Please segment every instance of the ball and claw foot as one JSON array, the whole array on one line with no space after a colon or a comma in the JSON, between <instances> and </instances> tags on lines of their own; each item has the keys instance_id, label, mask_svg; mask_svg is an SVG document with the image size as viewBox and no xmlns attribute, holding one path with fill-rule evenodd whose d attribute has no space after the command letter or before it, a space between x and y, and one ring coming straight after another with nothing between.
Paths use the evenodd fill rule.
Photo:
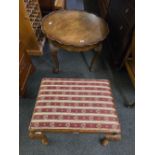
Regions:
<instances>
[{"instance_id":1,"label":"ball and claw foot","mask_svg":"<svg viewBox=\"0 0 155 155\"><path fill-rule=\"evenodd\" d=\"M48 140L47 137L45 137L41 140L42 144L47 145L48 144Z\"/></svg>"},{"instance_id":2,"label":"ball and claw foot","mask_svg":"<svg viewBox=\"0 0 155 155\"><path fill-rule=\"evenodd\" d=\"M101 140L101 145L105 146L109 144L109 140L108 140L105 138Z\"/></svg>"},{"instance_id":3,"label":"ball and claw foot","mask_svg":"<svg viewBox=\"0 0 155 155\"><path fill-rule=\"evenodd\" d=\"M45 136L47 135L45 135L41 132L40 132L37 134L33 132L29 132L29 137L32 139L36 139L41 140L42 144L43 144L47 145L48 143L48 138Z\"/></svg>"}]
</instances>

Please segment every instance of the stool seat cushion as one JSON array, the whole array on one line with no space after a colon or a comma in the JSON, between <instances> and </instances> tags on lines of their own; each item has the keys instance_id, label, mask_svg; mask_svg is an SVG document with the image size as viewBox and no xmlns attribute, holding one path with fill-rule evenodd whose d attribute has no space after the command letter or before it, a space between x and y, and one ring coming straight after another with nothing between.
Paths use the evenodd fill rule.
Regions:
<instances>
[{"instance_id":1,"label":"stool seat cushion","mask_svg":"<svg viewBox=\"0 0 155 155\"><path fill-rule=\"evenodd\" d=\"M57 131L57 130L81 132L99 132L112 133L116 133L116 134L121 132L118 117L115 106L113 98L109 80L95 79L82 79L60 78L46 78L42 79L38 95L29 128L31 130L36 130Z\"/></svg>"}]
</instances>

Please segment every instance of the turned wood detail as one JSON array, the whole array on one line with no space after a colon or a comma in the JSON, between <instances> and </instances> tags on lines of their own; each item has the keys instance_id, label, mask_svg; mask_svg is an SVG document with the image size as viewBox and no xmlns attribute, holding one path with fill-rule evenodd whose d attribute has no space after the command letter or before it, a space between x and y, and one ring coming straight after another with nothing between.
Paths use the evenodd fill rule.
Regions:
<instances>
[{"instance_id":1,"label":"turned wood detail","mask_svg":"<svg viewBox=\"0 0 155 155\"><path fill-rule=\"evenodd\" d=\"M36 139L41 140L42 144L48 145L46 144L48 144L48 140L46 136L43 132L34 132L30 131L29 133L29 137L32 139Z\"/></svg>"}]
</instances>

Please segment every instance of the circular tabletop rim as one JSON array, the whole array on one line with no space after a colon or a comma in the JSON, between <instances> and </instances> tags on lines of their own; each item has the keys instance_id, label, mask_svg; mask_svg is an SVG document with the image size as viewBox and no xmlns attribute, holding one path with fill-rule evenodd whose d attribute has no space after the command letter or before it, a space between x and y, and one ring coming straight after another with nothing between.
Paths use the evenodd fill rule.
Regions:
<instances>
[{"instance_id":1,"label":"circular tabletop rim","mask_svg":"<svg viewBox=\"0 0 155 155\"><path fill-rule=\"evenodd\" d=\"M97 44L103 41L104 40L105 40L109 33L109 27L106 21L102 18L92 13L90 13L84 10L79 10L73 9L71 10L59 10L53 11L46 15L42 18L41 27L42 32L46 35L46 37L52 41L58 42L59 44L68 46L79 47L92 46ZM93 42L85 44L77 45L69 43L65 43L56 38L52 37L54 36L49 36L45 31L43 27L43 23L48 17L49 16L58 12L65 12L63 11L71 12L73 11L82 12L94 15L95 16L105 23L107 28L107 30L106 35L102 36L104 37Z\"/></svg>"}]
</instances>

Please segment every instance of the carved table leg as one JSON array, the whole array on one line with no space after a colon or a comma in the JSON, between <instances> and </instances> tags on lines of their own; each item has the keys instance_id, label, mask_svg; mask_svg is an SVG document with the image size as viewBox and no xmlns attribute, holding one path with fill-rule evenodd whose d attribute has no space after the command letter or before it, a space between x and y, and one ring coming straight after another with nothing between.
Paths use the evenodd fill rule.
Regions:
<instances>
[{"instance_id":1,"label":"carved table leg","mask_svg":"<svg viewBox=\"0 0 155 155\"><path fill-rule=\"evenodd\" d=\"M32 139L37 139L41 140L42 144L48 145L46 144L48 144L48 140L46 136L46 134L45 136L43 132L34 132L30 131L29 133L29 137Z\"/></svg>"},{"instance_id":2,"label":"carved table leg","mask_svg":"<svg viewBox=\"0 0 155 155\"><path fill-rule=\"evenodd\" d=\"M105 136L101 141L101 145L106 146L108 144L109 144L110 141L117 141L121 139L121 135L119 134L114 134L116 133L112 134L106 134Z\"/></svg>"},{"instance_id":3,"label":"carved table leg","mask_svg":"<svg viewBox=\"0 0 155 155\"><path fill-rule=\"evenodd\" d=\"M91 61L90 68L89 66L89 71L92 71L93 64L95 63L98 57L102 50L102 43L101 43L94 49L95 53L95 54Z\"/></svg>"},{"instance_id":4,"label":"carved table leg","mask_svg":"<svg viewBox=\"0 0 155 155\"><path fill-rule=\"evenodd\" d=\"M51 52L52 56L53 70L54 73L59 73L59 65L58 56L57 58L58 51L59 49L51 44L50 42L49 45L52 52L52 54Z\"/></svg>"}]
</instances>

